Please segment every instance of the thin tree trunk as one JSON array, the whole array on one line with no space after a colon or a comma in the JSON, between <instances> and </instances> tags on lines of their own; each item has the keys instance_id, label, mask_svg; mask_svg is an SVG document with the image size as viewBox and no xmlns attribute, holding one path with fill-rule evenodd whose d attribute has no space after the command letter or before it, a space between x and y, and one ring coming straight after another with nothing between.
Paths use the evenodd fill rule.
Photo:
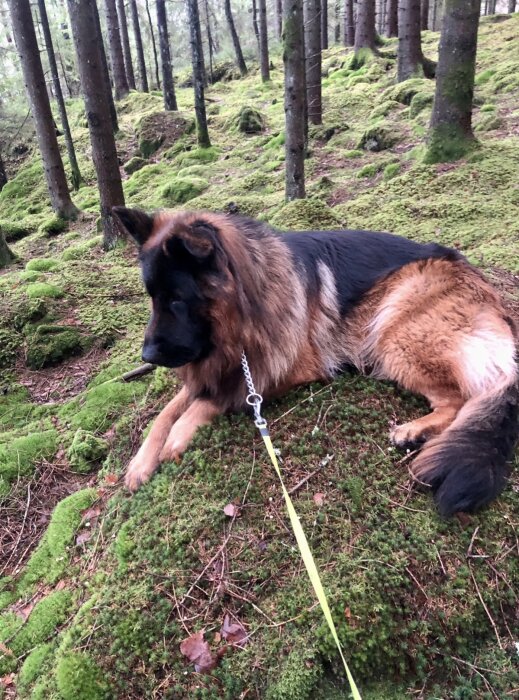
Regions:
<instances>
[{"instance_id":1,"label":"thin tree trunk","mask_svg":"<svg viewBox=\"0 0 519 700\"><path fill-rule=\"evenodd\" d=\"M231 0L224 0L224 5L225 13L234 48L238 67L242 76L245 76L248 72L243 55L239 38L235 26L231 8Z\"/></svg>"},{"instance_id":2,"label":"thin tree trunk","mask_svg":"<svg viewBox=\"0 0 519 700\"><path fill-rule=\"evenodd\" d=\"M355 55L361 63L365 60L364 52L372 53L376 52L375 10L375 0L360 0L358 5L354 50Z\"/></svg>"},{"instance_id":3,"label":"thin tree trunk","mask_svg":"<svg viewBox=\"0 0 519 700\"><path fill-rule=\"evenodd\" d=\"M397 81L401 82L412 77L419 77L423 76L423 56L421 46L420 19L420 0L399 0L398 11L398 58Z\"/></svg>"},{"instance_id":4,"label":"thin tree trunk","mask_svg":"<svg viewBox=\"0 0 519 700\"><path fill-rule=\"evenodd\" d=\"M135 78L131 53L127 20L124 3L124 0L117 0L117 8L119 23L120 33L122 45L125 69L129 88L134 90L136 89Z\"/></svg>"},{"instance_id":5,"label":"thin tree trunk","mask_svg":"<svg viewBox=\"0 0 519 700\"><path fill-rule=\"evenodd\" d=\"M210 83L213 84L214 83L213 70L213 43L211 30L209 13L208 0L204 0L205 6L206 24L206 28L208 40L209 64Z\"/></svg>"},{"instance_id":6,"label":"thin tree trunk","mask_svg":"<svg viewBox=\"0 0 519 700\"><path fill-rule=\"evenodd\" d=\"M128 82L126 73L122 48L120 32L115 0L105 0L105 10L109 41L109 46L113 76L116 101L124 98L129 92Z\"/></svg>"},{"instance_id":7,"label":"thin tree trunk","mask_svg":"<svg viewBox=\"0 0 519 700\"><path fill-rule=\"evenodd\" d=\"M321 0L321 46L322 50L328 49L328 0Z\"/></svg>"},{"instance_id":8,"label":"thin tree trunk","mask_svg":"<svg viewBox=\"0 0 519 700\"><path fill-rule=\"evenodd\" d=\"M306 96L308 119L312 124L322 124L322 116L321 57L321 4L320 0L306 0L304 7L304 15L306 66Z\"/></svg>"},{"instance_id":9,"label":"thin tree trunk","mask_svg":"<svg viewBox=\"0 0 519 700\"><path fill-rule=\"evenodd\" d=\"M119 130L117 113L113 96L108 65L107 56L103 39L99 13L96 3L94 1L92 8L94 16L96 36L100 48L101 66L101 80L104 85L105 97L109 105L112 127L114 134Z\"/></svg>"},{"instance_id":10,"label":"thin tree trunk","mask_svg":"<svg viewBox=\"0 0 519 700\"><path fill-rule=\"evenodd\" d=\"M260 36L258 20L258 16L257 5L256 0L252 0L252 20L254 32L256 39L258 47L258 55L260 52Z\"/></svg>"},{"instance_id":11,"label":"thin tree trunk","mask_svg":"<svg viewBox=\"0 0 519 700\"><path fill-rule=\"evenodd\" d=\"M60 82L48 19L47 13L44 0L38 0L38 5L41 23L48 57L50 70L53 82L55 96L59 110L62 129L64 134L68 157L71 169L71 182L74 190L78 190L81 182L81 176L76 156L68 119L63 95Z\"/></svg>"},{"instance_id":12,"label":"thin tree trunk","mask_svg":"<svg viewBox=\"0 0 519 700\"><path fill-rule=\"evenodd\" d=\"M0 228L0 270L8 265L16 258L8 246L3 233Z\"/></svg>"},{"instance_id":13,"label":"thin tree trunk","mask_svg":"<svg viewBox=\"0 0 519 700\"><path fill-rule=\"evenodd\" d=\"M34 121L49 194L53 210L62 218L74 218L78 212L70 197L58 143L37 41L29 0L9 0L12 25L15 41L21 62L27 96Z\"/></svg>"},{"instance_id":14,"label":"thin tree trunk","mask_svg":"<svg viewBox=\"0 0 519 700\"><path fill-rule=\"evenodd\" d=\"M463 156L475 141L472 129L472 110L480 4L479 0L446 0L440 41L435 96L428 139L428 150L426 158L428 162L455 160Z\"/></svg>"},{"instance_id":15,"label":"thin tree trunk","mask_svg":"<svg viewBox=\"0 0 519 700\"><path fill-rule=\"evenodd\" d=\"M282 0L276 0L276 26L278 39L281 40L282 38L282 31L283 11Z\"/></svg>"},{"instance_id":16,"label":"thin tree trunk","mask_svg":"<svg viewBox=\"0 0 519 700\"><path fill-rule=\"evenodd\" d=\"M510 14L515 13L516 9L516 0L508 0L508 13Z\"/></svg>"},{"instance_id":17,"label":"thin tree trunk","mask_svg":"<svg viewBox=\"0 0 519 700\"><path fill-rule=\"evenodd\" d=\"M303 11L302 0L284 0L284 45L283 58L284 62L285 120L285 194L287 201L304 198L305 194L304 161L305 151L305 91L304 87L305 77Z\"/></svg>"},{"instance_id":18,"label":"thin tree trunk","mask_svg":"<svg viewBox=\"0 0 519 700\"><path fill-rule=\"evenodd\" d=\"M334 27L334 43L336 44L340 43L341 28L340 17L340 0L335 0L334 11L334 21L335 19Z\"/></svg>"},{"instance_id":19,"label":"thin tree trunk","mask_svg":"<svg viewBox=\"0 0 519 700\"><path fill-rule=\"evenodd\" d=\"M203 57L201 32L197 0L187 0L190 32L190 38L193 73L193 80L195 100L195 111L196 115L198 144L201 148L209 148L211 144L208 131L205 104L205 96L204 92L205 78L205 74Z\"/></svg>"},{"instance_id":20,"label":"thin tree trunk","mask_svg":"<svg viewBox=\"0 0 519 700\"><path fill-rule=\"evenodd\" d=\"M388 0L387 12L386 19L386 35L389 37L398 37L398 0Z\"/></svg>"},{"instance_id":21,"label":"thin tree trunk","mask_svg":"<svg viewBox=\"0 0 519 700\"><path fill-rule=\"evenodd\" d=\"M1 153L0 154L0 192L6 184L7 184L8 180L4 164Z\"/></svg>"},{"instance_id":22,"label":"thin tree trunk","mask_svg":"<svg viewBox=\"0 0 519 700\"><path fill-rule=\"evenodd\" d=\"M170 51L165 0L156 0L156 6L157 20L159 35L159 42L161 58L164 107L166 111L175 111L178 109L174 86L171 56Z\"/></svg>"},{"instance_id":23,"label":"thin tree trunk","mask_svg":"<svg viewBox=\"0 0 519 700\"><path fill-rule=\"evenodd\" d=\"M421 30L427 30L429 27L429 0L421 0L421 19L420 24L421 26Z\"/></svg>"},{"instance_id":24,"label":"thin tree trunk","mask_svg":"<svg viewBox=\"0 0 519 700\"><path fill-rule=\"evenodd\" d=\"M144 52L139 18L136 0L130 0L130 7L135 41L137 53L137 60L139 71L141 91L148 92L149 90Z\"/></svg>"},{"instance_id":25,"label":"thin tree trunk","mask_svg":"<svg viewBox=\"0 0 519 700\"><path fill-rule=\"evenodd\" d=\"M489 8L489 14L491 15L495 14L496 10L496 0L489 0L489 4L488 2Z\"/></svg>"},{"instance_id":26,"label":"thin tree trunk","mask_svg":"<svg viewBox=\"0 0 519 700\"><path fill-rule=\"evenodd\" d=\"M111 127L110 110L105 91L99 91L99 77L102 71L102 52L97 36L95 13L96 9L95 0L67 0L76 51L77 62L88 121L93 160L96 171L100 200L105 250L114 247L120 235L112 215L112 207L125 205L114 136Z\"/></svg>"},{"instance_id":27,"label":"thin tree trunk","mask_svg":"<svg viewBox=\"0 0 519 700\"><path fill-rule=\"evenodd\" d=\"M263 82L270 81L269 51L268 46L268 34L266 8L266 0L258 0L259 6L259 18L260 40L260 57L261 77Z\"/></svg>"},{"instance_id":28,"label":"thin tree trunk","mask_svg":"<svg viewBox=\"0 0 519 700\"><path fill-rule=\"evenodd\" d=\"M345 0L345 11L344 34L344 44L347 46L353 46L355 42L355 28L354 9L354 5L353 0Z\"/></svg>"},{"instance_id":29,"label":"thin tree trunk","mask_svg":"<svg viewBox=\"0 0 519 700\"><path fill-rule=\"evenodd\" d=\"M155 68L155 73L157 89L161 89L160 75L158 58L155 37L153 29L153 24L149 7L149 0L146 0L146 9L148 21L153 53Z\"/></svg>"}]
</instances>

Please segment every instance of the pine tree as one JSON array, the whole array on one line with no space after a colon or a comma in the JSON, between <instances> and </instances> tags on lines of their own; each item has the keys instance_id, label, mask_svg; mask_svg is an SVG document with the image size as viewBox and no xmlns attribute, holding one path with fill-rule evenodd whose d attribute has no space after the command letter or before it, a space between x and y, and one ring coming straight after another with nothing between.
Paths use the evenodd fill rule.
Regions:
<instances>
[{"instance_id":1,"label":"pine tree","mask_svg":"<svg viewBox=\"0 0 519 700\"><path fill-rule=\"evenodd\" d=\"M164 104L165 110L171 110L175 111L178 109L177 104L173 78L171 55L170 51L165 0L156 0L157 21L159 34L159 41L162 69L162 77Z\"/></svg>"},{"instance_id":2,"label":"pine tree","mask_svg":"<svg viewBox=\"0 0 519 700\"><path fill-rule=\"evenodd\" d=\"M141 91L145 92L149 91L145 59L139 17L136 0L130 0L130 8L131 12L133 29L137 53L137 63L138 63Z\"/></svg>"},{"instance_id":3,"label":"pine tree","mask_svg":"<svg viewBox=\"0 0 519 700\"><path fill-rule=\"evenodd\" d=\"M398 0L387 0L386 29L386 35L389 37L398 37Z\"/></svg>"},{"instance_id":4,"label":"pine tree","mask_svg":"<svg viewBox=\"0 0 519 700\"><path fill-rule=\"evenodd\" d=\"M321 41L322 37L321 28L321 4L320 0L306 0L304 7L305 49L307 58L306 63L306 96L308 115L309 121L313 124L322 124L322 116L321 55Z\"/></svg>"},{"instance_id":5,"label":"pine tree","mask_svg":"<svg viewBox=\"0 0 519 700\"><path fill-rule=\"evenodd\" d=\"M367 54L376 52L375 8L375 0L359 0L357 12L357 18L355 30L355 41L354 45L355 65L360 66L365 62Z\"/></svg>"},{"instance_id":6,"label":"pine tree","mask_svg":"<svg viewBox=\"0 0 519 700\"><path fill-rule=\"evenodd\" d=\"M135 90L136 88L130 45L127 20L124 3L124 0L117 0L117 12L118 16L120 33L122 45L125 69L127 79L129 88Z\"/></svg>"},{"instance_id":7,"label":"pine tree","mask_svg":"<svg viewBox=\"0 0 519 700\"><path fill-rule=\"evenodd\" d=\"M125 68L116 4L115 0L105 0L105 11L109 40L109 46L113 76L116 100L124 98L129 92L128 82Z\"/></svg>"},{"instance_id":8,"label":"pine tree","mask_svg":"<svg viewBox=\"0 0 519 700\"><path fill-rule=\"evenodd\" d=\"M344 32L344 44L347 46L354 46L355 40L355 32L354 9L353 0L345 0L345 9Z\"/></svg>"},{"instance_id":9,"label":"pine tree","mask_svg":"<svg viewBox=\"0 0 519 700\"><path fill-rule=\"evenodd\" d=\"M145 4L146 8L148 23L148 27L150 35L154 60L156 81L157 89L161 89L160 75L158 57L155 36L153 28L154 27L151 16L149 5L149 0L145 0Z\"/></svg>"},{"instance_id":10,"label":"pine tree","mask_svg":"<svg viewBox=\"0 0 519 700\"><path fill-rule=\"evenodd\" d=\"M321 49L328 49L328 0L320 0L321 10Z\"/></svg>"},{"instance_id":11,"label":"pine tree","mask_svg":"<svg viewBox=\"0 0 519 700\"><path fill-rule=\"evenodd\" d=\"M260 59L261 77L263 82L266 82L270 80L269 49L268 46L268 34L266 8L266 0L258 0L259 4L259 27L260 49Z\"/></svg>"},{"instance_id":12,"label":"pine tree","mask_svg":"<svg viewBox=\"0 0 519 700\"><path fill-rule=\"evenodd\" d=\"M205 103L205 74L203 57L201 32L197 0L187 0L188 13L190 32L190 39L193 73L193 80L195 99L195 109L197 125L197 135L199 147L206 148L211 146L208 130Z\"/></svg>"},{"instance_id":13,"label":"pine tree","mask_svg":"<svg viewBox=\"0 0 519 700\"><path fill-rule=\"evenodd\" d=\"M235 52L237 64L241 74L244 77L247 73L247 67L245 63L238 34L236 30L231 8L231 0L224 0L224 5L225 13Z\"/></svg>"}]
</instances>

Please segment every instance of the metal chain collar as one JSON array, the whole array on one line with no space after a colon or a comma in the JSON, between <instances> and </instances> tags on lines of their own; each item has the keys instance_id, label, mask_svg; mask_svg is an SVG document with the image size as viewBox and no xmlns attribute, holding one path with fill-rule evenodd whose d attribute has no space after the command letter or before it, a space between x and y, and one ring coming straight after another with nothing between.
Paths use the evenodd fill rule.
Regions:
<instances>
[{"instance_id":1,"label":"metal chain collar","mask_svg":"<svg viewBox=\"0 0 519 700\"><path fill-rule=\"evenodd\" d=\"M246 403L253 408L255 420L254 420L256 427L261 428L265 427L267 424L266 420L261 415L261 405L263 401L263 397L258 393L256 392L249 366L246 354L243 350L241 358L241 363L247 388L249 392L246 398Z\"/></svg>"}]
</instances>

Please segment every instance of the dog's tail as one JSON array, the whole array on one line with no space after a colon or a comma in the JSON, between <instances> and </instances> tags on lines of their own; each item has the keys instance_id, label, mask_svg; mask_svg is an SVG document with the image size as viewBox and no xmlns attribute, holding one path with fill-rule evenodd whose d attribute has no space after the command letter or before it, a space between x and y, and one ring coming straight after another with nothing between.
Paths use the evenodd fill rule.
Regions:
<instances>
[{"instance_id":1,"label":"dog's tail","mask_svg":"<svg viewBox=\"0 0 519 700\"><path fill-rule=\"evenodd\" d=\"M459 511L472 512L482 507L499 495L506 485L508 473L507 462L512 456L519 433L518 415L519 385L515 377L509 381L473 397L462 407L453 423L440 435L428 441L412 465L412 471L417 480L432 487L440 515L450 516Z\"/></svg>"}]
</instances>

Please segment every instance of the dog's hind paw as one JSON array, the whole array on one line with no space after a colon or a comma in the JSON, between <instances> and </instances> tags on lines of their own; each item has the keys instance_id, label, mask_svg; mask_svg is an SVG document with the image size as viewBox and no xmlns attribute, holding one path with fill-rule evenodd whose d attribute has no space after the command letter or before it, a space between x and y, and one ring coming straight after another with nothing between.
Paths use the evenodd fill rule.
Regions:
<instances>
[{"instance_id":1,"label":"dog's hind paw","mask_svg":"<svg viewBox=\"0 0 519 700\"><path fill-rule=\"evenodd\" d=\"M390 442L400 449L413 451L420 448L425 442L427 438L423 430L417 430L413 422L395 426L390 432Z\"/></svg>"},{"instance_id":2,"label":"dog's hind paw","mask_svg":"<svg viewBox=\"0 0 519 700\"><path fill-rule=\"evenodd\" d=\"M155 470L157 465L146 462L140 459L136 456L130 463L128 466L125 477L125 484L128 489L133 492L137 491L141 485L147 482L151 477Z\"/></svg>"}]
</instances>

